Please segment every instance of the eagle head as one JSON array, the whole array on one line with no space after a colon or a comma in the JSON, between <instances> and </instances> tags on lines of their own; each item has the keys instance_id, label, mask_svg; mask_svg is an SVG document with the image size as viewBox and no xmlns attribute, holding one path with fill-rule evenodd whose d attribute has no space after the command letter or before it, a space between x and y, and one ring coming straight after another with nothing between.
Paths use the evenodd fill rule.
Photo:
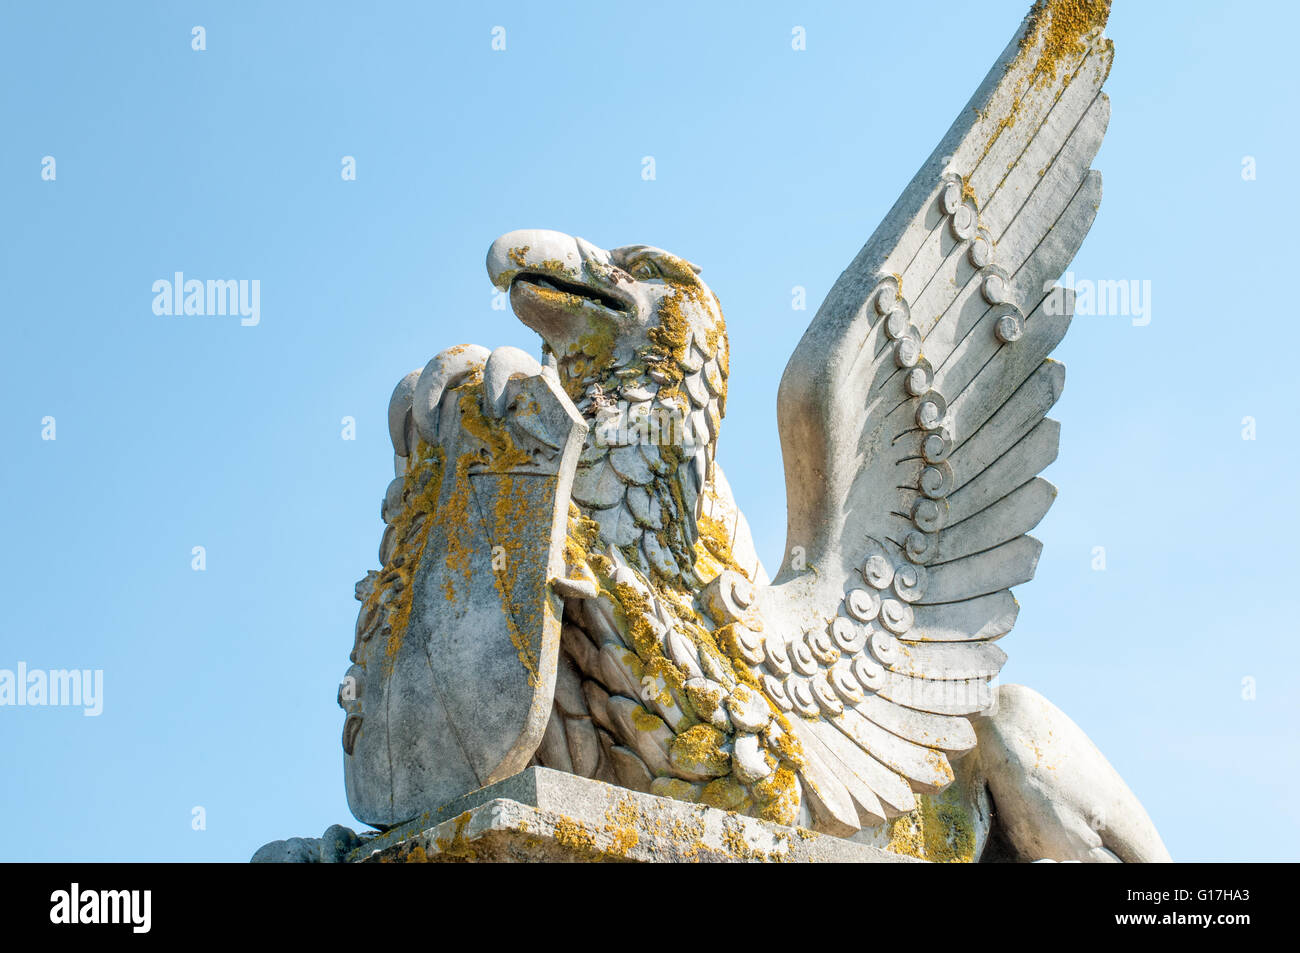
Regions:
<instances>
[{"instance_id":1,"label":"eagle head","mask_svg":"<svg viewBox=\"0 0 1300 953\"><path fill-rule=\"evenodd\" d=\"M726 329L717 297L699 278L699 267L660 248L634 244L606 251L581 238L554 231L527 229L508 232L493 243L486 258L492 284L509 295L514 312L524 324L539 333L567 392L576 400L593 390L612 396L624 386L676 387L705 361L717 358L723 378L727 370Z\"/></svg>"}]
</instances>

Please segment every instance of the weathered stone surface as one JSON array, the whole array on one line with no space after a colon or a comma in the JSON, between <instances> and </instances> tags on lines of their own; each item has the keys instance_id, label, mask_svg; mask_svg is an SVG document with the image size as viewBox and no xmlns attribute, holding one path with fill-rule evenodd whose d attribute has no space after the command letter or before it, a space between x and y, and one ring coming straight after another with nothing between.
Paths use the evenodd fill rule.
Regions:
<instances>
[{"instance_id":1,"label":"weathered stone surface","mask_svg":"<svg viewBox=\"0 0 1300 953\"><path fill-rule=\"evenodd\" d=\"M348 858L354 862L568 862L583 861L654 862L764 862L907 863L911 859L876 848L678 800L639 793L536 766L365 843Z\"/></svg>"},{"instance_id":2,"label":"weathered stone surface","mask_svg":"<svg viewBox=\"0 0 1300 953\"><path fill-rule=\"evenodd\" d=\"M988 712L1018 606L1010 590L1032 580L1042 545L1029 536L1057 495L1040 473L1056 457L1060 427L1045 416L1061 392L1064 370L1049 357L1071 324L1071 296L1053 287L1089 231L1101 198L1100 175L1090 169L1110 116L1103 87L1112 57L1105 0L1039 0L974 96L822 304L787 365L777 403L789 505L785 563L769 581L716 457L731 364L721 304L689 260L644 244L607 248L558 232L530 228L501 235L488 250L487 271L523 323L543 337L545 366L515 348L451 347L398 385L388 415L399 477L385 494L381 570L364 579L351 667L341 693L349 802L362 820L389 826L534 764L622 785L628 798L652 791L699 805L681 811L729 810L935 859L975 861L992 837L989 789L1010 805L1004 841L1021 851L1084 852L1103 860L1111 849L1050 812L1044 797L1057 783L1020 755L1037 718L1076 735L1067 805L1108 804L1120 856L1155 858L1149 822L1113 772L1059 712L1028 704L985 720L989 760L970 720ZM458 857L468 839L480 856L615 857L619 847L600 820L617 805L575 788L545 804L532 773L531 802L502 794L403 826L406 855ZM693 849L717 853L716 831L706 823Z\"/></svg>"}]
</instances>

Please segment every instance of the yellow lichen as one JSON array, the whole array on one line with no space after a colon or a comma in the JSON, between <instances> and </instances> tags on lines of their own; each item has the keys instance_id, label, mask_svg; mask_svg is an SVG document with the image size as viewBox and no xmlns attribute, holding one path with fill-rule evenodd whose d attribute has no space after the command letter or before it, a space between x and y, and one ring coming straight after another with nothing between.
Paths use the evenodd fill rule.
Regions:
<instances>
[{"instance_id":1,"label":"yellow lichen","mask_svg":"<svg viewBox=\"0 0 1300 953\"><path fill-rule=\"evenodd\" d=\"M366 607L386 607L389 632L384 657L389 672L400 649L409 625L413 575L423 562L429 539L437 537L443 551L442 593L447 602L456 603L473 589L475 570L481 565L476 533L465 530L484 523L495 550L489 555L495 587L505 609L503 621L531 685L539 679L538 644L552 611L545 594L533 602L521 605L513 594L511 568L527 556L528 538L522 531L536 515L526 480L515 481L512 471L531 462L530 454L515 446L504 423L489 419L481 410L481 375L476 375L456 389L461 426L468 435L482 444L481 452L462 452L446 473L442 449L420 443L405 476L403 509L395 516L392 526L399 543L368 601ZM475 503L470 478L471 472L493 472L499 484L496 502L490 513L480 513Z\"/></svg>"},{"instance_id":2,"label":"yellow lichen","mask_svg":"<svg viewBox=\"0 0 1300 953\"><path fill-rule=\"evenodd\" d=\"M697 566L701 566L710 578L717 575L724 567L740 570L733 555L730 534L726 525L706 513L702 513L697 521L698 535L696 546ZM711 560L717 567L709 565Z\"/></svg>"},{"instance_id":3,"label":"yellow lichen","mask_svg":"<svg viewBox=\"0 0 1300 953\"><path fill-rule=\"evenodd\" d=\"M641 817L634 803L629 798L624 798L606 812L605 833L610 837L609 852L618 856L625 856L640 842L640 835L637 828Z\"/></svg>"},{"instance_id":4,"label":"yellow lichen","mask_svg":"<svg viewBox=\"0 0 1300 953\"><path fill-rule=\"evenodd\" d=\"M1029 25L1021 40L1020 49L1022 53L1036 45L1041 37L1042 46L1034 70L1034 76L1047 75L1056 78L1059 63L1080 56L1086 51L1086 39L1092 31L1104 27L1110 12L1111 0L1037 0L1029 15Z\"/></svg>"},{"instance_id":5,"label":"yellow lichen","mask_svg":"<svg viewBox=\"0 0 1300 953\"><path fill-rule=\"evenodd\" d=\"M1016 57L1008 64L1007 71L1020 70L1029 56L1037 56L1030 68L1016 81L1008 111L997 121L981 155L982 161L1005 131L1016 125L1024 98L1033 87L1058 81L1062 64L1071 64L1070 68L1087 53L1089 39L1094 31L1104 27L1109 16L1110 0L1037 0L1027 19L1027 26L1021 37ZM980 120L989 119L988 113L980 114ZM1016 163L1008 164L1008 172ZM1068 86L1068 74L1063 80Z\"/></svg>"},{"instance_id":6,"label":"yellow lichen","mask_svg":"<svg viewBox=\"0 0 1300 953\"><path fill-rule=\"evenodd\" d=\"M976 835L973 816L973 800L963 786L949 788L937 795L919 795L916 809L890 821L888 851L939 863L969 863L975 860Z\"/></svg>"},{"instance_id":7,"label":"yellow lichen","mask_svg":"<svg viewBox=\"0 0 1300 953\"><path fill-rule=\"evenodd\" d=\"M430 446L421 440L412 451L404 476L402 497L404 502L398 513L391 515L390 530L394 535L396 544L363 606L364 614L382 615L384 622L371 624L373 629L387 626L388 632L383 654L385 673L391 672L409 621L414 575L421 562L429 536L429 527L436 512L443 471L443 451L439 448Z\"/></svg>"},{"instance_id":8,"label":"yellow lichen","mask_svg":"<svg viewBox=\"0 0 1300 953\"><path fill-rule=\"evenodd\" d=\"M554 838L557 843L572 850L585 851L592 851L596 849L597 841L595 835L581 824L566 816L562 816L556 823L554 829Z\"/></svg>"},{"instance_id":9,"label":"yellow lichen","mask_svg":"<svg viewBox=\"0 0 1300 953\"><path fill-rule=\"evenodd\" d=\"M748 792L744 785L731 776L725 776L711 782L704 787L700 796L700 803L723 810L738 810L748 798Z\"/></svg>"},{"instance_id":10,"label":"yellow lichen","mask_svg":"<svg viewBox=\"0 0 1300 953\"><path fill-rule=\"evenodd\" d=\"M650 361L651 365L659 371L670 385L681 381L683 372L679 363L686 360L690 341L691 323L681 308L684 302L697 300L694 289L679 286L661 299L658 308L659 323L647 331L648 340L661 351L663 355Z\"/></svg>"},{"instance_id":11,"label":"yellow lichen","mask_svg":"<svg viewBox=\"0 0 1300 953\"><path fill-rule=\"evenodd\" d=\"M461 814L455 819L452 833L450 837L435 837L435 843L438 848L440 860L448 860L473 861L477 859L477 853L472 844L467 840L465 832L471 819L471 812L467 811Z\"/></svg>"},{"instance_id":12,"label":"yellow lichen","mask_svg":"<svg viewBox=\"0 0 1300 953\"><path fill-rule=\"evenodd\" d=\"M721 747L727 737L715 727L705 724L697 724L680 733L673 739L670 748L674 761L697 770L722 774L729 770L730 762L730 754Z\"/></svg>"},{"instance_id":13,"label":"yellow lichen","mask_svg":"<svg viewBox=\"0 0 1300 953\"><path fill-rule=\"evenodd\" d=\"M678 778L664 778L656 781L656 786L652 792L658 795L688 802L699 802L702 791L695 784Z\"/></svg>"}]
</instances>

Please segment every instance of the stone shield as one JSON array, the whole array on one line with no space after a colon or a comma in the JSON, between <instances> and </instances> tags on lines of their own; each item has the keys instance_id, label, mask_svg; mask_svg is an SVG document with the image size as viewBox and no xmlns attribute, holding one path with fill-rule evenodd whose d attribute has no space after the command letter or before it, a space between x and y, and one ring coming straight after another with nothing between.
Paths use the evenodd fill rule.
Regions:
<instances>
[{"instance_id":1,"label":"stone shield","mask_svg":"<svg viewBox=\"0 0 1300 953\"><path fill-rule=\"evenodd\" d=\"M438 447L421 443L412 452L400 489L400 511L391 521L381 553L385 567L358 585L363 604L353 662L340 699L348 713L344 728L345 782L350 809L364 823L384 828L409 820L467 793L521 771L529 763L544 734L552 704L558 658L563 600L551 590L550 579L565 575L564 546L568 528L570 490L587 426L553 379L545 374L506 383L504 412L499 419L482 411L481 384L472 382L449 391L441 401Z\"/></svg>"}]
</instances>

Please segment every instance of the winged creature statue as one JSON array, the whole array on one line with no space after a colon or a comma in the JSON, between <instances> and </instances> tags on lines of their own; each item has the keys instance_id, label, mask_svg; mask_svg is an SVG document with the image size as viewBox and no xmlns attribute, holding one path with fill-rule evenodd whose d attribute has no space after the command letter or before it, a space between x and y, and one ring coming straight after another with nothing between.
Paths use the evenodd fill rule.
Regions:
<instances>
[{"instance_id":1,"label":"winged creature statue","mask_svg":"<svg viewBox=\"0 0 1300 953\"><path fill-rule=\"evenodd\" d=\"M1012 629L1019 608L1011 590L1033 578L1041 544L1029 535L1057 494L1039 474L1057 455L1059 425L1045 416L1063 389L1064 367L1048 358L1071 322L1072 297L1054 284L1087 234L1101 201L1101 175L1088 169L1109 122L1107 0L1039 0L971 100L826 298L790 359L779 388L778 415L787 491L787 548L774 577L765 571L715 454L727 405L728 339L720 304L689 260L648 245L602 248L551 230L512 231L491 244L487 270L521 321L542 336L542 362L515 348L451 347L398 384L388 413L397 473L383 501L382 568L363 579L352 666L340 690L348 799L360 820L388 827L532 764L848 838L933 860L1022 859L1155 861L1169 857L1147 814L1105 758L1064 714L1026 687L991 684L1006 658L999 641Z\"/></svg>"}]
</instances>

